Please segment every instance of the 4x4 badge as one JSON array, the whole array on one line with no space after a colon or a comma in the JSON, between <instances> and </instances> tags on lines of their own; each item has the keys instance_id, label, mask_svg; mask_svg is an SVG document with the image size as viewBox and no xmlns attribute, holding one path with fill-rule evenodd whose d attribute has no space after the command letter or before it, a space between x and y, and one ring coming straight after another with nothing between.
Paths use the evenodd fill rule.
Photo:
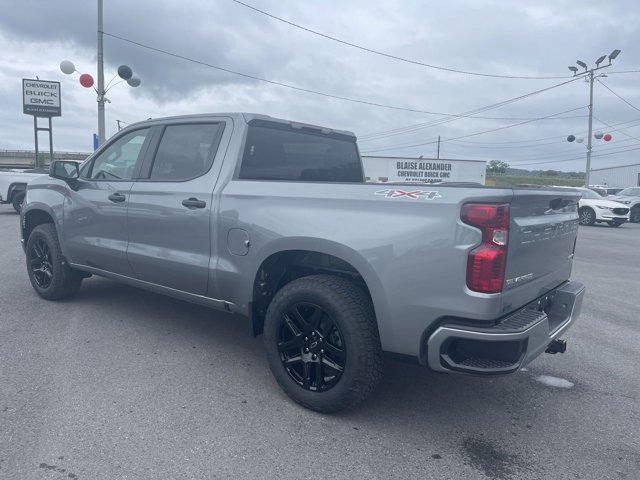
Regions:
<instances>
[{"instance_id":1,"label":"4x4 badge","mask_svg":"<svg viewBox=\"0 0 640 480\"><path fill-rule=\"evenodd\" d=\"M384 196L387 198L396 198L405 197L413 199L422 199L432 200L438 198L442 198L438 191L413 190L409 191L402 190L398 189L387 189L383 190L375 191L375 195L379 195Z\"/></svg>"}]
</instances>

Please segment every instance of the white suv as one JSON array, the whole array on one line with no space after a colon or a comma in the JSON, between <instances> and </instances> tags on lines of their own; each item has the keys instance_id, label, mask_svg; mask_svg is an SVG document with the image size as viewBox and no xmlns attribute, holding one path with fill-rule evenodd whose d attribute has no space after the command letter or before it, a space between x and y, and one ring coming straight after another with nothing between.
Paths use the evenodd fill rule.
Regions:
<instances>
[{"instance_id":1,"label":"white suv","mask_svg":"<svg viewBox=\"0 0 640 480\"><path fill-rule=\"evenodd\" d=\"M601 196L600 194L588 188L579 188L582 196L579 202L579 219L581 225L592 225L595 223L606 223L610 226L614 227L618 227L629 220L629 207L619 202L610 200Z\"/></svg>"}]
</instances>

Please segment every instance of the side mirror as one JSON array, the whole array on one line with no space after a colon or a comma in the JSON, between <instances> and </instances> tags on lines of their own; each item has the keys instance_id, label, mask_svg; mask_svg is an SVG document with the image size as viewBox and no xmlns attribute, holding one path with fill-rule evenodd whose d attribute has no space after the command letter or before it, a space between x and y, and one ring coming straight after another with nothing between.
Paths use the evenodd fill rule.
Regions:
<instances>
[{"instance_id":1,"label":"side mirror","mask_svg":"<svg viewBox=\"0 0 640 480\"><path fill-rule=\"evenodd\" d=\"M53 161L50 167L50 177L60 179L66 181L70 181L75 180L79 178L79 167L77 162L61 160L57 160Z\"/></svg>"}]
</instances>

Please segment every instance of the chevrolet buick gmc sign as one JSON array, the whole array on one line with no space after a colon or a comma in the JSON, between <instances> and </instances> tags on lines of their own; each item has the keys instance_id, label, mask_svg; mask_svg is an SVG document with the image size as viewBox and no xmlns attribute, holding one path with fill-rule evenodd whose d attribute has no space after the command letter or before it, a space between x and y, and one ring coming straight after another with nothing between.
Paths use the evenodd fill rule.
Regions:
<instances>
[{"instance_id":1,"label":"chevrolet buick gmc sign","mask_svg":"<svg viewBox=\"0 0 640 480\"><path fill-rule=\"evenodd\" d=\"M28 79L22 79L23 93L23 113L41 117L46 117L61 116L61 91L59 82Z\"/></svg>"}]
</instances>

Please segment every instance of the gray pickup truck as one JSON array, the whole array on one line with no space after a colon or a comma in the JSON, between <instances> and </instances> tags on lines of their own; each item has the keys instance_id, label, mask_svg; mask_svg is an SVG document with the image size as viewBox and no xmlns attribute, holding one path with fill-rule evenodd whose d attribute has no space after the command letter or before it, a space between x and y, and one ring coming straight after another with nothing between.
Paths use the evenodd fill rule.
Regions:
<instances>
[{"instance_id":1,"label":"gray pickup truck","mask_svg":"<svg viewBox=\"0 0 640 480\"><path fill-rule=\"evenodd\" d=\"M227 113L148 120L122 130L79 166L73 162L55 161L49 177L35 178L28 185L21 221L28 276L36 292L45 299L58 300L77 293L83 279L93 274L247 317L255 335L263 333L267 358L275 379L291 398L310 409L330 413L358 403L371 393L381 377L384 353L417 362L436 371L491 375L514 372L543 352L565 351L561 336L578 317L585 286L570 279L578 225L578 193L567 189L499 188L470 184L366 184L354 134L255 114Z\"/></svg>"}]
</instances>

